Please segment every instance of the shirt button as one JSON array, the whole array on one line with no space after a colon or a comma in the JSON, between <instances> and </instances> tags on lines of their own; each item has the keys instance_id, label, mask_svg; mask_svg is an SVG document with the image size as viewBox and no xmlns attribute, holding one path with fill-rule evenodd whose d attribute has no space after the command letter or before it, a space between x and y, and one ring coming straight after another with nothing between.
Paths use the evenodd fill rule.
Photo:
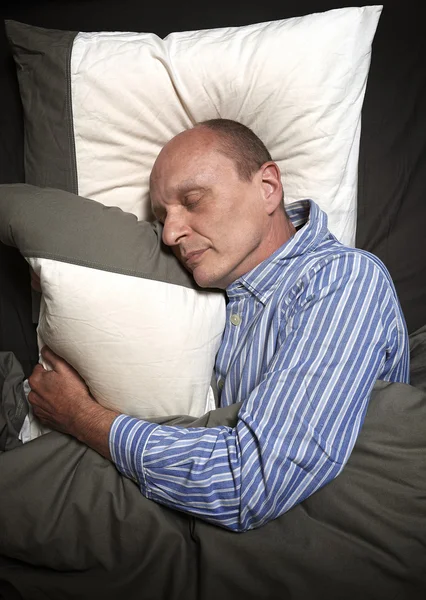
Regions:
<instances>
[{"instance_id":1,"label":"shirt button","mask_svg":"<svg viewBox=\"0 0 426 600\"><path fill-rule=\"evenodd\" d=\"M242 320L239 314L232 314L230 317L230 321L234 326L238 326L240 325Z\"/></svg>"},{"instance_id":2,"label":"shirt button","mask_svg":"<svg viewBox=\"0 0 426 600\"><path fill-rule=\"evenodd\" d=\"M218 387L221 391L223 389L224 385L224 380L222 379L220 379L218 383Z\"/></svg>"}]
</instances>

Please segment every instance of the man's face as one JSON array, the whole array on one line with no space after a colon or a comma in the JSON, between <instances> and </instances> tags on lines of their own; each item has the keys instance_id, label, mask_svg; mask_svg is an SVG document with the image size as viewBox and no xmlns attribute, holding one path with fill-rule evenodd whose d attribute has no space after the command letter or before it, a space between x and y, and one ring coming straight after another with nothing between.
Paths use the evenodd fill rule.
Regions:
<instances>
[{"instance_id":1,"label":"man's face","mask_svg":"<svg viewBox=\"0 0 426 600\"><path fill-rule=\"evenodd\" d=\"M219 152L216 138L209 132L202 130L191 130L170 141L158 157L151 176L151 201L154 214L164 225L163 242L170 246L187 269L191 271L196 282L202 287L215 287L223 289L266 258L264 250L264 234L268 216L262 200L262 172L256 173L250 182L241 180L233 161Z\"/></svg>"}]
</instances>

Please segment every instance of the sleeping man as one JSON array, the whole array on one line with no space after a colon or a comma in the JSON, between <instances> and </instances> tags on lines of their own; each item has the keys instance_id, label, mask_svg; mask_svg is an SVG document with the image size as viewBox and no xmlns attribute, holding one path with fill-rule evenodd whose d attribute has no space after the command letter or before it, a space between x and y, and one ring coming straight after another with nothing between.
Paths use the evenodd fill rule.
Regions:
<instances>
[{"instance_id":1,"label":"sleeping man","mask_svg":"<svg viewBox=\"0 0 426 600\"><path fill-rule=\"evenodd\" d=\"M44 424L75 437L115 463L120 472L136 481L145 497L235 531L243 531L260 526L286 512L336 477L347 462L363 422L371 391L376 380L409 383L409 346L405 323L393 284L383 264L371 254L341 245L327 229L327 217L312 200L292 203L285 212L280 170L261 141L249 128L234 121L216 118L182 132L165 145L152 168L150 187L153 212L163 225L163 240L192 274L199 287L225 289L227 297L227 321L215 368L220 407L242 402L236 427L190 428L154 424L105 409L92 398L83 380L64 360L45 347L41 353L54 370L48 372L37 364L29 380L32 390L28 396L34 412Z\"/></svg>"}]
</instances>

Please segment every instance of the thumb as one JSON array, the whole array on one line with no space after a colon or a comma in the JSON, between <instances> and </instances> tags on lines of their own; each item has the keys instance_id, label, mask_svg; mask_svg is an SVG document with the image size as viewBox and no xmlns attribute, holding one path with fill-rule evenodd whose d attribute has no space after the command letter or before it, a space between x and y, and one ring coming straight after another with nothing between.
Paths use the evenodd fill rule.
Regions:
<instances>
[{"instance_id":1,"label":"thumb","mask_svg":"<svg viewBox=\"0 0 426 600\"><path fill-rule=\"evenodd\" d=\"M60 369L62 359L56 354L47 346L43 346L41 350L41 355L43 359L51 368L51 369L56 370Z\"/></svg>"}]
</instances>

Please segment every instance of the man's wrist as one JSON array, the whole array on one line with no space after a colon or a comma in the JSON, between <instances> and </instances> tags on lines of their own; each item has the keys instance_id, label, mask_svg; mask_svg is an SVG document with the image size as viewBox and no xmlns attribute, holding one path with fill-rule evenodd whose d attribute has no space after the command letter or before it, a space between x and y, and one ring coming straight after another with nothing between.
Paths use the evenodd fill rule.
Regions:
<instances>
[{"instance_id":1,"label":"man's wrist","mask_svg":"<svg viewBox=\"0 0 426 600\"><path fill-rule=\"evenodd\" d=\"M73 436L83 443L89 446L105 457L111 460L111 456L109 448L109 435L112 424L115 419L119 414L102 406L88 395L87 402L82 402L79 409L75 414L73 419L72 432Z\"/></svg>"}]
</instances>

